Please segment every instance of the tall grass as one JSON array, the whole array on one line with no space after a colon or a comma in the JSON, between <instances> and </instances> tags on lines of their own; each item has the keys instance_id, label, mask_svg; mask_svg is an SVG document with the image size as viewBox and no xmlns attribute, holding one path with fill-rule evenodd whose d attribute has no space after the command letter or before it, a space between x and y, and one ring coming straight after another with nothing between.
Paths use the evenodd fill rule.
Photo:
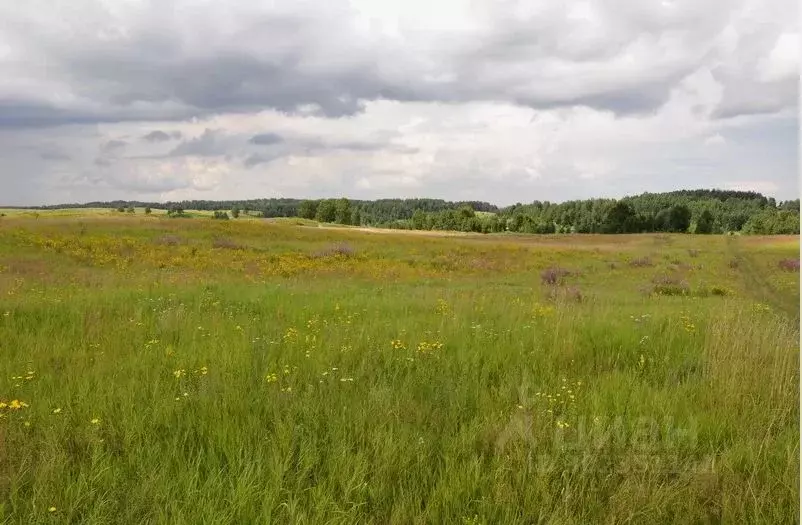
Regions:
<instances>
[{"instance_id":1,"label":"tall grass","mask_svg":"<svg viewBox=\"0 0 802 525\"><path fill-rule=\"evenodd\" d=\"M718 284L733 289L731 296L647 296L638 291L654 276L655 268L625 265L655 250L651 236L581 238L573 248L489 238L443 239L400 235L386 236L271 225L260 238L254 224L217 225L159 220L128 223L132 258L127 267L48 248L47 242L78 236L78 224L21 222L0 232L0 350L0 401L28 404L0 409L0 518L9 523L649 523L798 523L799 330L783 311L752 296L751 281L730 267L731 245L708 238L686 277L693 285ZM215 257L214 262L188 260L163 269L145 254L166 234L182 238L181 249L197 248L195 257ZM564 277L568 289L581 286L583 301L548 300L552 285L541 283L541 271L562 266L578 270ZM250 272L216 271L221 257L247 265L250 260L299 265L284 276L267 268ZM85 221L88 236L115 258L111 235L102 222ZM679 258L695 247L696 239L676 235L667 251ZM358 257L309 257L345 242ZM219 250L209 240L223 235L243 249ZM753 255L775 270L784 252ZM26 274L24 260L42 265ZM611 269L610 258L625 263ZM748 245L739 254L753 256Z\"/></svg>"}]
</instances>

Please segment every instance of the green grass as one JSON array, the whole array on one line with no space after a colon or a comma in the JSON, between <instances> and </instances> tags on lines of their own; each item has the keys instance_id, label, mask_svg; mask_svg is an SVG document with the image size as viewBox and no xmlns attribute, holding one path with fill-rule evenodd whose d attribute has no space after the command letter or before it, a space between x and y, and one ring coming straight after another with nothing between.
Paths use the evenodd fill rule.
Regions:
<instances>
[{"instance_id":1,"label":"green grass","mask_svg":"<svg viewBox=\"0 0 802 525\"><path fill-rule=\"evenodd\" d=\"M0 224L0 402L26 402L27 407L0 409L0 521L11 523L797 523L799 519L799 273L782 272L776 262L799 254L798 239L673 235L593 236L431 236L316 228L285 221L178 220L154 217L63 217L42 213L39 218L7 216ZM684 295L651 295L656 277L685 282ZM553 266L571 271L560 285L543 285L540 272Z\"/></svg>"}]
</instances>

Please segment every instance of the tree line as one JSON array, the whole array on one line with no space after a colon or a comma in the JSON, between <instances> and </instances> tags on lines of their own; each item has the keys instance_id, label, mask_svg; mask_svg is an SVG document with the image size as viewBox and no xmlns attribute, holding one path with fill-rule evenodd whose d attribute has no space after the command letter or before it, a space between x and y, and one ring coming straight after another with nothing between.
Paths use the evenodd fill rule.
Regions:
<instances>
[{"instance_id":1,"label":"tree line","mask_svg":"<svg viewBox=\"0 0 802 525\"><path fill-rule=\"evenodd\" d=\"M713 190L680 190L666 193L645 193L620 199L591 199L562 202L536 201L525 204L519 203L502 208L483 201L447 201L439 199L401 199L355 200L345 198L333 199L257 199L233 201L196 200L162 203L131 201L117 201L35 207L39 209L78 207L103 207L129 211L132 207L167 208L172 216L181 216L184 210L210 210L219 212L216 217L247 215L266 217L299 217L328 223L422 230L448 230L489 233L497 232L548 233L617 233L684 232L702 234L740 232L746 234L800 234L799 199L780 202L756 192Z\"/></svg>"}]
</instances>

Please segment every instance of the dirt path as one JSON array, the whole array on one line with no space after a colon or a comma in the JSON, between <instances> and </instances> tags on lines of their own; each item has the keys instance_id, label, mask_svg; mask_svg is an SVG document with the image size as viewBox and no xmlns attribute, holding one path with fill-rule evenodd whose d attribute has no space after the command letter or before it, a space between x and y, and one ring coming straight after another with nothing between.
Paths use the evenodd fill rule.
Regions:
<instances>
[{"instance_id":1,"label":"dirt path","mask_svg":"<svg viewBox=\"0 0 802 525\"><path fill-rule=\"evenodd\" d=\"M734 260L738 263L741 273L747 284L747 288L755 299L770 305L774 309L784 312L790 319L798 323L800 318L799 306L793 299L776 290L764 276L764 272L760 269L759 265L751 255L741 249L737 238L732 237L727 239L727 247Z\"/></svg>"},{"instance_id":2,"label":"dirt path","mask_svg":"<svg viewBox=\"0 0 802 525\"><path fill-rule=\"evenodd\" d=\"M343 231L356 231L368 233L389 234L398 234L424 236L447 237L457 237L476 236L481 235L464 232L447 231L425 230L417 230L395 229L385 228L363 227L353 227L327 226L322 224L318 224L318 228Z\"/></svg>"}]
</instances>

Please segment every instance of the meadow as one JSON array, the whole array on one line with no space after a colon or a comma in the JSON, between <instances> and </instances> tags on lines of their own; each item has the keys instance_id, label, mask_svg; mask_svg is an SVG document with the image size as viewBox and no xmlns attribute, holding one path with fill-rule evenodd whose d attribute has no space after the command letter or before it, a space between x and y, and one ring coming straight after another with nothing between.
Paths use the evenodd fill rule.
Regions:
<instances>
[{"instance_id":1,"label":"meadow","mask_svg":"<svg viewBox=\"0 0 802 525\"><path fill-rule=\"evenodd\" d=\"M662 234L634 235L428 235L321 228L311 221L243 219L224 221L94 212L16 212L0 217L0 523L198 523L467 524L536 523L799 523L799 238Z\"/></svg>"}]
</instances>

